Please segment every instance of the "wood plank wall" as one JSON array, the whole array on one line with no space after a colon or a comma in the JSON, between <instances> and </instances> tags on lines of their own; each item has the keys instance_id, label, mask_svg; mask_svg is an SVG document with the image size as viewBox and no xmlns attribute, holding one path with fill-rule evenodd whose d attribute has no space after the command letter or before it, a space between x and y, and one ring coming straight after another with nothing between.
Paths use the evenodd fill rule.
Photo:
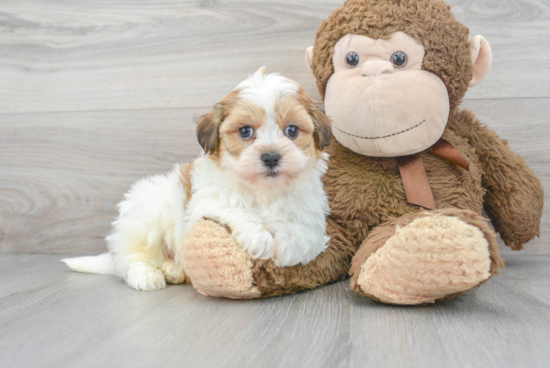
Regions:
<instances>
[{"instance_id":1,"label":"wood plank wall","mask_svg":"<svg viewBox=\"0 0 550 368\"><path fill-rule=\"evenodd\" d=\"M116 213L116 206L129 186L140 177L169 170L175 162L191 160L199 153L194 131L193 118L205 112L251 72L263 65L299 82L314 99L321 102L312 77L304 62L304 49L313 43L317 27L342 0L234 1L144 0L114 1L110 0L14 1L6 0L0 8L0 253L91 253L105 250L104 238ZM493 67L485 82L469 91L463 105L510 142L511 147L524 156L544 182L547 201L550 190L550 2L543 0L451 0L455 16L470 28L472 35L482 34L490 41L494 54ZM546 208L541 237L526 248L546 248L550 239L550 217Z\"/></svg>"}]
</instances>

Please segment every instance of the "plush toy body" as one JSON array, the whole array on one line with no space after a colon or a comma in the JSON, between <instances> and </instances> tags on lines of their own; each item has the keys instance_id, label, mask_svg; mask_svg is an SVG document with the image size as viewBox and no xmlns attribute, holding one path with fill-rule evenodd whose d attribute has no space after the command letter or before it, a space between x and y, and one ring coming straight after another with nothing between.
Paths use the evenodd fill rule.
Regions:
<instances>
[{"instance_id":1,"label":"plush toy body","mask_svg":"<svg viewBox=\"0 0 550 368\"><path fill-rule=\"evenodd\" d=\"M241 251L227 229L211 221L205 221L195 226L187 236L182 264L195 287L204 294L237 298L267 297L312 288L351 276L351 285L356 292L383 302L397 304L425 304L457 296L485 282L503 266L494 232L481 214L484 208L507 246L517 250L539 233L543 202L543 192L540 181L520 157L509 149L507 143L478 121L472 113L457 109L467 89L480 82L488 71L491 61L490 45L479 35L468 41L468 29L454 19L447 4L439 0L349 0L326 20L318 31L315 47L308 49L307 59L316 78L335 136L327 150L331 157L324 181L332 213L327 222L327 233L331 238L328 249L306 266L278 268L270 261L253 261Z\"/></svg>"}]
</instances>

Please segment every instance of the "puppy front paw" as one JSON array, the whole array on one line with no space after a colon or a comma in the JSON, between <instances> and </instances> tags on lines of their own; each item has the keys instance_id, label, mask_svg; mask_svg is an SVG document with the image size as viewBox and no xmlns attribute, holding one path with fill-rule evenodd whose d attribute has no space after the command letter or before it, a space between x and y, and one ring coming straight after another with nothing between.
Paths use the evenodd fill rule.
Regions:
<instances>
[{"instance_id":1,"label":"puppy front paw","mask_svg":"<svg viewBox=\"0 0 550 368\"><path fill-rule=\"evenodd\" d=\"M290 267L300 264L305 265L312 261L323 251L327 248L329 237L311 232L308 234L306 229L303 229L307 236L302 233L296 234L295 230L288 229L288 226L278 224L270 225L269 231L274 233L274 249L275 247L273 262L279 267Z\"/></svg>"},{"instance_id":2,"label":"puppy front paw","mask_svg":"<svg viewBox=\"0 0 550 368\"><path fill-rule=\"evenodd\" d=\"M253 259L268 259L273 258L274 252L274 240L272 235L259 224L251 223L243 223L232 229L234 238L241 244L243 250L247 251Z\"/></svg>"},{"instance_id":3,"label":"puppy front paw","mask_svg":"<svg viewBox=\"0 0 550 368\"><path fill-rule=\"evenodd\" d=\"M297 246L296 241L291 235L284 231L280 230L275 233L274 241L275 245L275 249L273 261L277 267L286 267L293 266L303 261L303 255L301 249Z\"/></svg>"}]
</instances>

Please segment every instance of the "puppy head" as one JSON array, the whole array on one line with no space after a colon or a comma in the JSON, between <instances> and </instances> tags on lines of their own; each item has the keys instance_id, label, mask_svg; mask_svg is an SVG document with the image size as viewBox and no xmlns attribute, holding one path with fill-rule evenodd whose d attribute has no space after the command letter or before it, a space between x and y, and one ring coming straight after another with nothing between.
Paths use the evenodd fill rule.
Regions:
<instances>
[{"instance_id":1,"label":"puppy head","mask_svg":"<svg viewBox=\"0 0 550 368\"><path fill-rule=\"evenodd\" d=\"M261 69L239 84L233 92L215 106L214 110L204 115L198 120L197 137L206 154L218 162L221 169L226 170L246 185L268 188L287 186L301 177L323 157L321 152L329 142L331 133L329 120L325 115L305 93L298 84L278 74L265 74L265 68Z\"/></svg>"}]
</instances>

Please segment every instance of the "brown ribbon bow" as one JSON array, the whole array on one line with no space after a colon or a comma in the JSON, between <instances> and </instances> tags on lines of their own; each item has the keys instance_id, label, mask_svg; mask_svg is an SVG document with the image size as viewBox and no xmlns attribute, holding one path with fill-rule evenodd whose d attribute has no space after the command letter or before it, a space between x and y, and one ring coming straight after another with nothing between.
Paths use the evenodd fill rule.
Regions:
<instances>
[{"instance_id":1,"label":"brown ribbon bow","mask_svg":"<svg viewBox=\"0 0 550 368\"><path fill-rule=\"evenodd\" d=\"M428 209L435 209L437 208L424 166L421 154L417 153L412 155L399 157L396 159L398 164L407 200L407 202L413 204L424 207ZM442 138L426 151L462 168L467 171L471 172L469 163L459 151L450 143Z\"/></svg>"}]
</instances>

